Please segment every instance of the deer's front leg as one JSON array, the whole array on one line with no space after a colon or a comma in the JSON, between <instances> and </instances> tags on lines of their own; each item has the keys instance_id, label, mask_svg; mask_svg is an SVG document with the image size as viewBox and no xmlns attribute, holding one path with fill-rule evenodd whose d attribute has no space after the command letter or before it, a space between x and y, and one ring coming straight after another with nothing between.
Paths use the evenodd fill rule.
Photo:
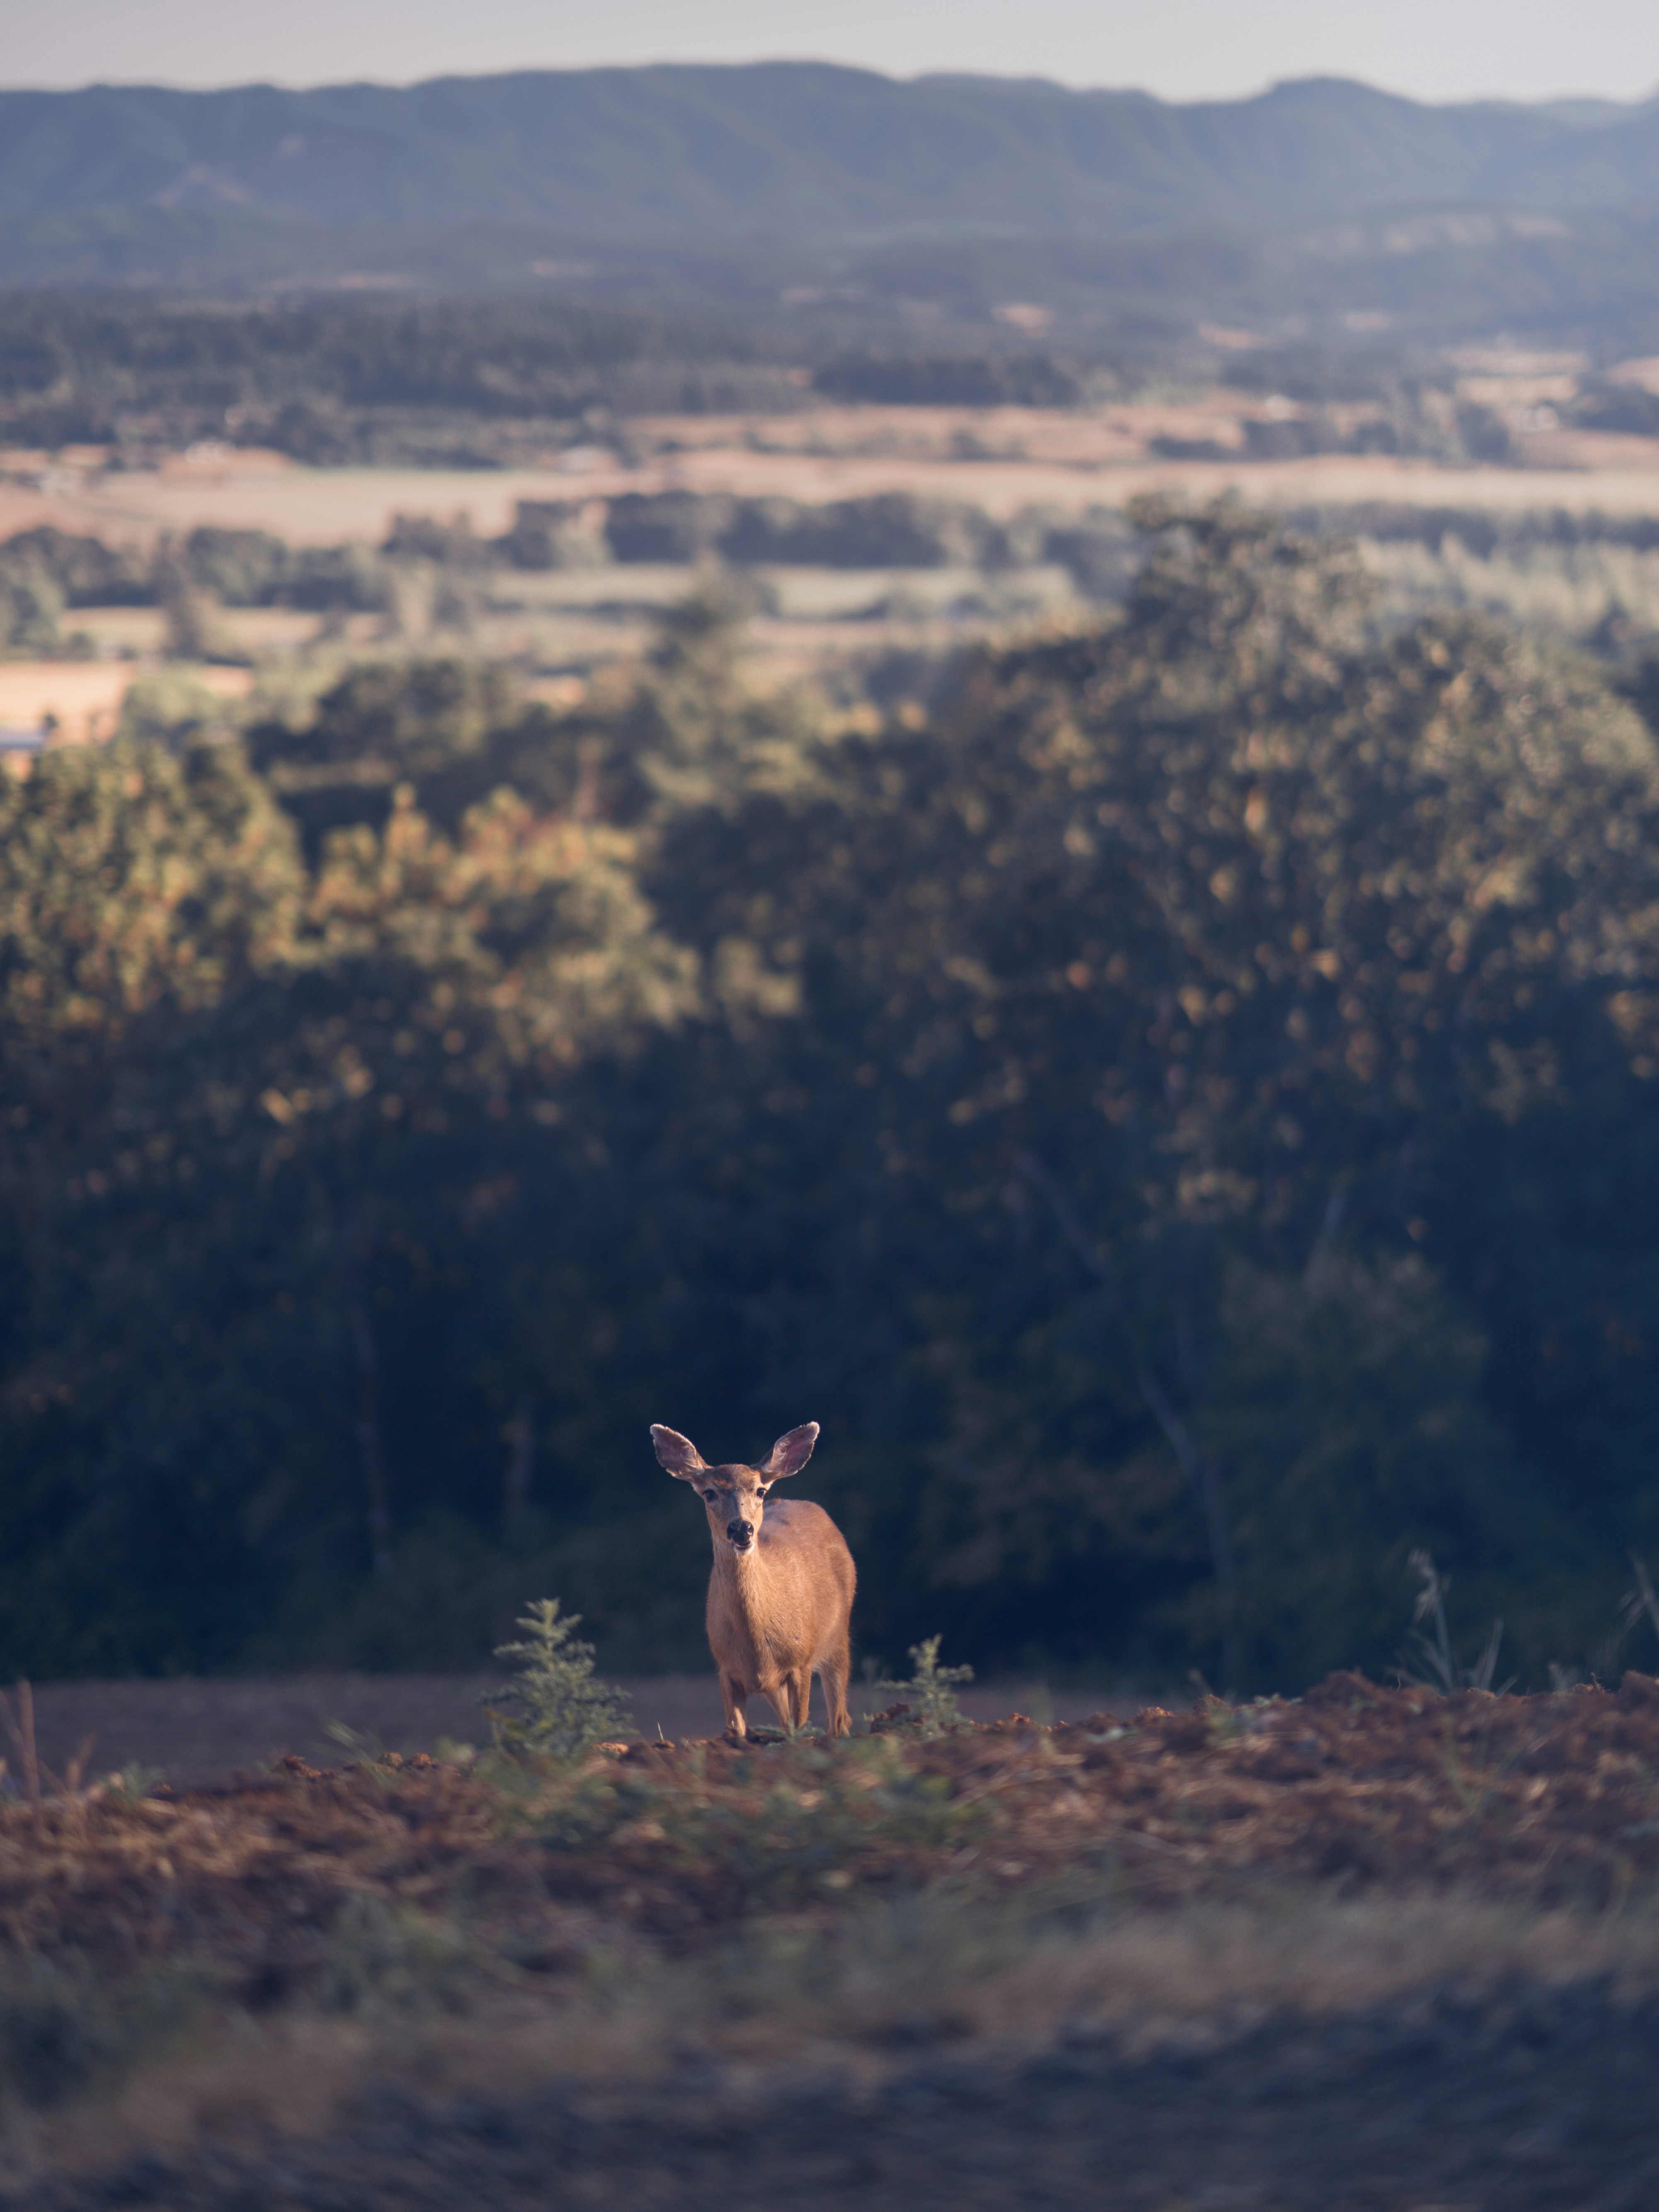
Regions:
<instances>
[{"instance_id":1,"label":"deer's front leg","mask_svg":"<svg viewBox=\"0 0 1659 2212\"><path fill-rule=\"evenodd\" d=\"M769 1682L763 1684L762 1692L773 1707L786 1731L793 1726L793 1679L787 1674L780 1674Z\"/></svg>"},{"instance_id":2,"label":"deer's front leg","mask_svg":"<svg viewBox=\"0 0 1659 2212\"><path fill-rule=\"evenodd\" d=\"M748 1692L745 1686L738 1680L722 1674L720 1680L721 1692L726 1717L726 1731L734 1741L741 1741L746 1739L745 1706Z\"/></svg>"},{"instance_id":3,"label":"deer's front leg","mask_svg":"<svg viewBox=\"0 0 1659 2212\"><path fill-rule=\"evenodd\" d=\"M809 1723L811 1680L811 1668L804 1668L788 1679L787 1689L793 1707L793 1723L797 1729L805 1729Z\"/></svg>"}]
</instances>

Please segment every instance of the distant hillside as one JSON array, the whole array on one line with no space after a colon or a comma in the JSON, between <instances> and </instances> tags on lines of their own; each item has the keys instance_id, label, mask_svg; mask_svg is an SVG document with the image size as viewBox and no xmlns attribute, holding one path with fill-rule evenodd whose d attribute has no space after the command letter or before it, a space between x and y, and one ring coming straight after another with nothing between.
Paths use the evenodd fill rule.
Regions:
<instances>
[{"instance_id":1,"label":"distant hillside","mask_svg":"<svg viewBox=\"0 0 1659 2212\"><path fill-rule=\"evenodd\" d=\"M738 68L673 66L440 80L404 89L360 84L293 93L262 86L201 94L141 87L0 94L0 283L234 290L333 283L461 290L530 285L562 295L769 310L790 298L860 302L931 300L953 317L987 317L998 300L1046 301L1079 325L1189 327L1194 314L1288 316L1382 309L1423 326L1426 282L1435 329L1547 327L1559 296L1576 327L1620 322L1651 298L1659 178L1659 104L1425 106L1343 81L1310 79L1239 102L1170 106L1134 92L1079 92L1040 81L938 76L907 82L828 64L774 64Z\"/></svg>"},{"instance_id":2,"label":"distant hillside","mask_svg":"<svg viewBox=\"0 0 1659 2212\"><path fill-rule=\"evenodd\" d=\"M1046 82L941 76L904 82L847 68L791 63L740 67L670 66L439 80L404 89L359 84L293 93L260 86L206 93L135 87L0 94L0 219L216 208L398 229L524 224L598 238L989 230L1121 237L1195 224L1291 225L1366 210L1465 203L1565 210L1659 203L1659 103L1631 109L1419 105L1346 82L1312 79L1237 102L1170 106L1135 93L1073 91Z\"/></svg>"}]
</instances>

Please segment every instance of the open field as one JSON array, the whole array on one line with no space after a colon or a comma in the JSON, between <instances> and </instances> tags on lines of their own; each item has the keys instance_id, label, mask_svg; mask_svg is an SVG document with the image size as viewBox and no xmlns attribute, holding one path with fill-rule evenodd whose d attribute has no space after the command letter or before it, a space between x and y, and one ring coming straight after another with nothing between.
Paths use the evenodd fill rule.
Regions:
<instances>
[{"instance_id":1,"label":"open field","mask_svg":"<svg viewBox=\"0 0 1659 2212\"><path fill-rule=\"evenodd\" d=\"M255 657L310 646L324 626L324 618L307 611L284 607L241 607L214 611L215 634L239 653ZM101 654L137 659L158 655L164 647L167 627L166 611L155 606L76 607L64 626L89 638Z\"/></svg>"},{"instance_id":2,"label":"open field","mask_svg":"<svg viewBox=\"0 0 1659 2212\"><path fill-rule=\"evenodd\" d=\"M487 2204L1064 2206L1113 2203L1522 2212L1647 2206L1659 2152L1650 2069L1659 2055L1658 1681L1632 1674L1620 1686L1529 1698L1394 1691L1340 1674L1297 1701L1095 1715L1048 1728L1018 1717L927 1737L896 1707L845 1745L630 1741L564 1767L387 1758L325 1772L291 1758L272 1776L191 1795L98 1790L0 1813L0 2052L9 2072L8 2202L40 2207Z\"/></svg>"},{"instance_id":3,"label":"open field","mask_svg":"<svg viewBox=\"0 0 1659 2212\"><path fill-rule=\"evenodd\" d=\"M467 608L462 622L356 614L337 621L285 609L216 609L213 619L215 648L246 656L248 666L165 662L160 648L167 617L155 609L74 609L64 626L116 644L128 658L90 663L47 659L0 661L0 736L34 738L50 715L60 741L76 742L112 733L131 685L162 668L226 701L252 700L246 712L256 720L264 702L259 679L301 672L308 696L359 661L449 653L514 666L528 696L565 704L583 695L585 677L609 665L636 660L649 648L664 611L697 589L702 572L690 566L603 571L603 593L585 574L513 576ZM1041 568L988 588L981 577L948 570L793 570L763 577L775 610L747 619L744 641L757 672L768 683L905 651L939 653L967 638L1051 615L1079 619L1088 611L1063 572Z\"/></svg>"},{"instance_id":4,"label":"open field","mask_svg":"<svg viewBox=\"0 0 1659 2212\"><path fill-rule=\"evenodd\" d=\"M94 742L113 733L136 672L130 664L117 662L82 663L46 660L0 662L0 736L31 736L49 723L63 742ZM236 667L191 665L179 671L188 681L222 701L235 702L247 697L253 682L248 670Z\"/></svg>"},{"instance_id":5,"label":"open field","mask_svg":"<svg viewBox=\"0 0 1659 2212\"><path fill-rule=\"evenodd\" d=\"M66 734L88 740L112 733L132 676L130 669L116 665L41 661L0 662L0 732L8 737L33 737L49 717Z\"/></svg>"},{"instance_id":6,"label":"open field","mask_svg":"<svg viewBox=\"0 0 1659 2212\"><path fill-rule=\"evenodd\" d=\"M450 652L516 666L534 696L538 682L637 658L648 648L664 611L696 589L704 572L691 563L634 563L539 573L499 567L467 583L457 605L419 579L407 579L387 612L315 612L284 606L213 606L203 646L242 665L172 664L180 675L225 700L249 697L258 674L307 671L313 691L357 660ZM757 664L774 679L906 650L941 653L964 637L1052 615L1078 619L1089 609L1066 569L1036 563L994 578L966 566L872 569L758 566L748 572L763 605L747 621L747 643ZM169 617L161 606L78 605L64 612L60 629L97 651L98 660L0 659L0 732L36 733L49 715L65 742L109 734L131 684L165 660Z\"/></svg>"},{"instance_id":7,"label":"open field","mask_svg":"<svg viewBox=\"0 0 1659 2212\"><path fill-rule=\"evenodd\" d=\"M1387 501L1420 506L1644 514L1659 512L1659 442L1653 454L1638 466L1518 469L1452 467L1384 456L1314 456L1284 461L1136 462L1092 466L1019 460L962 461L861 456L847 459L711 448L631 470L607 469L578 478L542 471L306 470L195 483L136 471L63 494L0 484L0 538L46 523L122 542L149 543L160 534L204 526L267 530L297 544L380 539L400 512L447 521L464 514L481 536L507 529L518 504L681 489L824 502L899 490L969 501L1000 518L1039 503L1066 509L1123 505L1145 492L1164 490L1200 501L1231 491L1254 503L1285 507Z\"/></svg>"},{"instance_id":8,"label":"open field","mask_svg":"<svg viewBox=\"0 0 1659 2212\"><path fill-rule=\"evenodd\" d=\"M1407 455L1327 453L1268 459L1231 452L1242 413L1235 398L1228 413L1214 404L1086 410L842 408L798 416L659 416L631 427L629 461L595 447L586 465L495 469L312 469L229 453L210 469L17 471L0 484L0 538L44 524L135 544L204 526L266 529L297 544L382 539L398 513L447 520L464 514L481 536L506 531L520 501L554 501L679 489L823 502L900 490L968 501L1000 518L1038 503L1065 510L1120 505L1150 489L1206 501L1226 490L1268 507L1387 501L1416 505L1632 514L1659 512L1659 439L1560 429L1517 438L1518 465L1448 465ZM1156 437L1218 448L1210 458L1164 458L1148 450Z\"/></svg>"},{"instance_id":9,"label":"open field","mask_svg":"<svg viewBox=\"0 0 1659 2212\"><path fill-rule=\"evenodd\" d=\"M1123 512L1138 495L1158 491L1197 505L1224 494L1355 527L1390 615L1467 605L1583 639L1651 631L1659 619L1659 567L1643 531L1659 511L1659 439L1566 426L1555 404L1577 375L1505 374L1466 375L1458 389L1501 429L1506 461L1480 466L1406 453L1324 450L1283 458L1276 433L1353 441L1364 427L1352 408L1323 408L1230 390L1079 408L819 405L797 413L639 416L618 427L615 442L551 451L535 466L313 468L220 444L118 468L109 447L0 452L0 544L46 526L108 548L111 605L77 582L53 632L15 629L11 648L153 660L171 652L303 676L312 693L362 659L456 654L514 665L529 685L578 682L649 649L662 610L698 587L702 562L721 555L744 574L752 665L769 681L814 675L856 693L878 669L942 660L963 642L1050 622L1086 622L1125 592L1135 559ZM0 728L34 727L50 710L66 735L97 733L119 712L120 676L82 667L46 687L95 703L0 705ZM227 548L184 551L192 532L265 532L261 581ZM182 556L200 563L191 605L173 607L164 580ZM911 502L907 516L858 505L897 495ZM689 495L647 515L645 499Z\"/></svg>"},{"instance_id":10,"label":"open field","mask_svg":"<svg viewBox=\"0 0 1659 2212\"><path fill-rule=\"evenodd\" d=\"M498 1675L381 1675L317 1673L269 1679L88 1681L40 1685L33 1690L41 1757L59 1770L93 1737L88 1771L100 1772L137 1765L179 1787L228 1782L238 1771L261 1771L286 1753L325 1764L342 1755L328 1729L338 1722L386 1749L410 1755L441 1741L487 1741L489 1729L478 1698L498 1683ZM625 1683L635 1724L644 1739L699 1737L719 1730L723 1716L713 1668L699 1674L656 1676ZM1109 1702L1133 1701L1148 1692L1133 1683L1057 1692L1039 1682L978 1684L959 1693L963 1709L977 1719L1018 1710L1044 1720L1076 1720ZM861 1712L872 1701L855 1684L850 1701Z\"/></svg>"}]
</instances>

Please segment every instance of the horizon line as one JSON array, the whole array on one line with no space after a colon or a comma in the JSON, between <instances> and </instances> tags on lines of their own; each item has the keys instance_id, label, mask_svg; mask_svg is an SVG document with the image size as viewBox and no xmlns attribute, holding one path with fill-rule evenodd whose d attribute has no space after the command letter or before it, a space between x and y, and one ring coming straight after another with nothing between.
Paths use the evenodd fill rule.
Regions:
<instances>
[{"instance_id":1,"label":"horizon line","mask_svg":"<svg viewBox=\"0 0 1659 2212\"><path fill-rule=\"evenodd\" d=\"M902 76L866 64L798 55L757 56L740 61L658 58L648 60L563 64L535 63L486 70L444 70L404 81L352 76L295 82L262 76L204 85L149 77L93 77L74 84L9 83L0 79L0 96L71 97L99 91L153 91L207 98L238 92L266 90L296 95L337 90L417 91L434 85L458 82L482 83L518 77L644 74L659 69L726 74L778 68L818 69L877 79L885 84L914 86L939 82L1042 86L1073 97L1101 96L1141 100L1172 109L1243 106L1280 92L1318 85L1344 86L1412 106L1437 110L1501 107L1535 112L1574 106L1601 107L1621 115L1634 115L1659 99L1659 85L1628 100L1592 92L1564 91L1528 99L1493 93L1433 100L1330 70L1280 77L1238 94L1173 99L1133 84L1075 84L1043 74L937 68Z\"/></svg>"}]
</instances>

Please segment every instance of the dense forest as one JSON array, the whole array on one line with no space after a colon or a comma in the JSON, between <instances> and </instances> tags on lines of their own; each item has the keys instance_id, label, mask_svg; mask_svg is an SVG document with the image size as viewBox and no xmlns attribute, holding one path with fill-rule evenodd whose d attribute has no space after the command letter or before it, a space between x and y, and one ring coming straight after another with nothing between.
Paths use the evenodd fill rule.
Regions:
<instances>
[{"instance_id":1,"label":"dense forest","mask_svg":"<svg viewBox=\"0 0 1659 2212\"><path fill-rule=\"evenodd\" d=\"M850 303L837 293L807 320L763 317L751 301L680 313L617 305L515 300L293 297L256 303L38 290L5 293L0 323L0 445L40 449L84 442L107 445L114 466L147 466L198 438L278 449L308 465L493 466L544 464L550 452L600 437L626 455L631 420L659 413L788 415L819 404L1070 407L1212 381L1247 397L1289 396L1298 414L1251 426L1249 457L1266 459L1341 451L1419 454L1442 460L1502 460L1510 448L1504 428L1489 408L1455 399L1456 366L1399 335L1291 339L1259 351L1231 352L1173 325L1128 334L1078 329L1049 343L992 323L990 295L1030 270L963 271L960 312L916 329L890 328L855 286ZM1656 404L1644 391L1589 376L1561 416L1594 428L1644 429ZM1166 458L1217 458L1162 441ZM902 289L921 277L896 266L891 281Z\"/></svg>"},{"instance_id":2,"label":"dense forest","mask_svg":"<svg viewBox=\"0 0 1659 2212\"><path fill-rule=\"evenodd\" d=\"M254 307L21 292L7 295L0 341L0 441L52 446L80 441L110 441L123 459L204 435L276 447L316 464L392 458L489 466L511 455L512 425L530 425L541 445L590 434L594 417L635 410L798 407L802 392L787 370L800 349L728 323L624 308L507 302L288 301Z\"/></svg>"},{"instance_id":3,"label":"dense forest","mask_svg":"<svg viewBox=\"0 0 1659 2212\"><path fill-rule=\"evenodd\" d=\"M1465 618L1383 623L1352 553L1228 507L1139 513L1148 554L1125 613L968 655L935 710L854 711L744 682L740 636L715 599L688 601L635 678L565 714L517 703L501 676L454 662L353 672L299 726L52 750L0 781L0 1011L9 1080L0 1144L0 1366L9 1466L0 1503L0 1671L173 1670L329 1659L372 1666L477 1662L527 1596L558 1593L622 1669L696 1655L706 1538L647 1446L653 1419L734 1455L809 1418L824 1425L807 1489L841 1516L861 1565L860 1648L887 1658L932 1630L976 1662L1201 1669L1226 1687L1291 1690L1334 1664L1387 1665L1411 1613L1413 1549L1433 1552L1470 1647L1503 1615L1505 1674L1613 1665L1629 1552L1658 1541L1659 752L1652 730L1595 664Z\"/></svg>"}]
</instances>

